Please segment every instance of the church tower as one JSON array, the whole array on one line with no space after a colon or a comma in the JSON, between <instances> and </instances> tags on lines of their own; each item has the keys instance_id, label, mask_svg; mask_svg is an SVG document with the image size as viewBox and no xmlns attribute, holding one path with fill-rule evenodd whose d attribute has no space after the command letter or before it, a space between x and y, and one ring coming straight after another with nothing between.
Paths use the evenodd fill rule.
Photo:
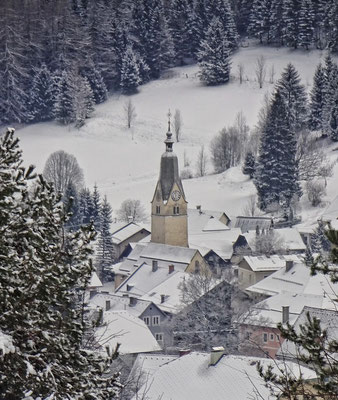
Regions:
<instances>
[{"instance_id":1,"label":"church tower","mask_svg":"<svg viewBox=\"0 0 338 400\"><path fill-rule=\"evenodd\" d=\"M173 144L174 142L170 128L170 115L169 113L168 131L166 135L167 137L165 141L166 150L161 157L160 174L151 204L151 242L184 247L188 247L188 233L187 210L187 203L179 173L177 156L173 151Z\"/></svg>"}]
</instances>

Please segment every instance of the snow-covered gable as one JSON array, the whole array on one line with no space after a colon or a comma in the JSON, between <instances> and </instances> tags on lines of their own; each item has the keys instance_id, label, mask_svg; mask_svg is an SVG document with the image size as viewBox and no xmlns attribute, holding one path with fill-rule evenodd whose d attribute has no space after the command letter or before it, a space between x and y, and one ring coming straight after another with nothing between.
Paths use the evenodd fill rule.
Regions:
<instances>
[{"instance_id":1,"label":"snow-covered gable","mask_svg":"<svg viewBox=\"0 0 338 400\"><path fill-rule=\"evenodd\" d=\"M251 270L256 272L263 271L270 271L277 270L285 266L286 261L300 262L302 261L302 257L298 255L274 255L270 256L244 256L244 259L247 263L251 269Z\"/></svg>"},{"instance_id":2,"label":"snow-covered gable","mask_svg":"<svg viewBox=\"0 0 338 400\"><path fill-rule=\"evenodd\" d=\"M312 318L316 318L320 320L321 328L326 330L329 340L334 340L338 341L338 314L337 310L329 310L306 306L298 317L294 324L294 328L296 332L300 332L300 325L304 325L307 321L307 313L309 313ZM296 348L295 344L287 340L285 340L282 344L281 348L278 350L277 355L287 359L295 359L299 354L299 348ZM336 353L336 357L338 356Z\"/></svg>"},{"instance_id":3,"label":"snow-covered gable","mask_svg":"<svg viewBox=\"0 0 338 400\"><path fill-rule=\"evenodd\" d=\"M143 230L147 230L145 228L133 222L131 222L120 227L112 233L112 237L113 243L118 244L130 238L139 232ZM148 233L150 234L149 230Z\"/></svg>"},{"instance_id":4,"label":"snow-covered gable","mask_svg":"<svg viewBox=\"0 0 338 400\"><path fill-rule=\"evenodd\" d=\"M205 225L202 230L203 232L216 231L216 232L223 231L227 231L231 229L226 225L217 219L211 216Z\"/></svg>"},{"instance_id":5,"label":"snow-covered gable","mask_svg":"<svg viewBox=\"0 0 338 400\"><path fill-rule=\"evenodd\" d=\"M279 229L274 229L275 234L282 239L284 245L288 251L294 251L301 252L306 250L306 246L303 241L300 234L297 229L293 228L283 228ZM253 230L243 234L247 242L252 250L256 249L255 248L256 235L256 231Z\"/></svg>"},{"instance_id":6,"label":"snow-covered gable","mask_svg":"<svg viewBox=\"0 0 338 400\"><path fill-rule=\"evenodd\" d=\"M99 344L103 349L106 346L113 348L119 343L120 345L119 352L121 355L128 354L147 353L160 351L161 348L144 322L126 311L105 311L103 314L103 325L96 330L96 338Z\"/></svg>"},{"instance_id":7,"label":"snow-covered gable","mask_svg":"<svg viewBox=\"0 0 338 400\"><path fill-rule=\"evenodd\" d=\"M243 315L239 322L249 325L266 326L276 328L278 323L281 323L283 314L282 307L287 305L289 308L289 323L293 325L303 310L305 306L315 307L320 309L328 307L332 309L334 308L334 303L329 304L323 295L305 294L298 294L287 292L283 292L258 303L252 307L248 313Z\"/></svg>"},{"instance_id":8,"label":"snow-covered gable","mask_svg":"<svg viewBox=\"0 0 338 400\"><path fill-rule=\"evenodd\" d=\"M189 399L200 400L210 399L215 400L222 400L227 399L236 400L240 400L252 398L259 392L259 398L263 398L267 400L275 398L265 386L257 371L257 364L259 360L265 369L270 364L274 365L270 360L251 357L235 356L224 356L218 361L216 365L210 366L210 354L193 352L159 366L152 375L150 370L148 381L133 400L140 398L145 394L148 400L185 400ZM315 373L307 368L300 367L296 364L292 363L280 364L283 369L287 368L292 373L297 375L301 372L305 379L315 378ZM278 369L275 364L274 372L278 373Z\"/></svg>"},{"instance_id":9,"label":"snow-covered gable","mask_svg":"<svg viewBox=\"0 0 338 400\"><path fill-rule=\"evenodd\" d=\"M103 286L101 281L98 276L96 272L94 271L92 274L90 281L88 285L88 289L92 289L101 287Z\"/></svg>"},{"instance_id":10,"label":"snow-covered gable","mask_svg":"<svg viewBox=\"0 0 338 400\"><path fill-rule=\"evenodd\" d=\"M193 234L189 235L189 241L190 247L194 247L198 248L201 247L208 248L213 250L220 256L225 260L230 260L233 253L233 245L236 241L241 233L241 231L239 228L235 228L227 231L220 231L212 232L212 231Z\"/></svg>"},{"instance_id":11,"label":"snow-covered gable","mask_svg":"<svg viewBox=\"0 0 338 400\"><path fill-rule=\"evenodd\" d=\"M266 278L251 286L245 289L248 293L256 293L271 296L284 292L289 292L299 294L303 293L305 294L325 296L329 299L336 299L338 291L338 283L333 284L328 277L320 273L314 276L311 276L311 272L309 267L302 263L294 263L293 267L288 270L284 267L278 270Z\"/></svg>"},{"instance_id":12,"label":"snow-covered gable","mask_svg":"<svg viewBox=\"0 0 338 400\"><path fill-rule=\"evenodd\" d=\"M192 234L197 234L201 233L210 220L211 219L219 222L224 225L224 229L229 229L224 221L230 220L224 212L216 211L204 210L192 209L188 209L188 230L189 236Z\"/></svg>"}]
</instances>

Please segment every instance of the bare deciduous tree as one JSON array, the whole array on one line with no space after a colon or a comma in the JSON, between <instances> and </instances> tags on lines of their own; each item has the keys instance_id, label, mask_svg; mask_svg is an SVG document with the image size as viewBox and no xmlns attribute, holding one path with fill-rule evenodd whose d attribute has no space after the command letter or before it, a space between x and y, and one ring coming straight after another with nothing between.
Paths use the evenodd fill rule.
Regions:
<instances>
[{"instance_id":1,"label":"bare deciduous tree","mask_svg":"<svg viewBox=\"0 0 338 400\"><path fill-rule=\"evenodd\" d=\"M271 255L286 252L285 243L282 237L272 229L265 232L257 233L255 240L254 251L252 252L256 255Z\"/></svg>"},{"instance_id":2,"label":"bare deciduous tree","mask_svg":"<svg viewBox=\"0 0 338 400\"><path fill-rule=\"evenodd\" d=\"M137 113L136 115L135 107L131 99L130 98L125 102L124 107L124 111L126 124L128 128L129 130L135 120Z\"/></svg>"},{"instance_id":3,"label":"bare deciduous tree","mask_svg":"<svg viewBox=\"0 0 338 400\"><path fill-rule=\"evenodd\" d=\"M260 215L261 213L257 206L257 196L255 195L251 195L253 196L250 196L247 202L242 211L243 215L246 216L252 216Z\"/></svg>"},{"instance_id":4,"label":"bare deciduous tree","mask_svg":"<svg viewBox=\"0 0 338 400\"><path fill-rule=\"evenodd\" d=\"M51 154L47 160L44 168L43 175L46 181L53 183L56 190L64 194L69 186L72 185L77 191L81 190L84 184L84 177L83 172L78 163L74 155L67 153L63 150L59 150Z\"/></svg>"},{"instance_id":5,"label":"bare deciduous tree","mask_svg":"<svg viewBox=\"0 0 338 400\"><path fill-rule=\"evenodd\" d=\"M241 84L243 83L244 71L244 66L241 62L239 65L238 63L238 75L240 83Z\"/></svg>"},{"instance_id":6,"label":"bare deciduous tree","mask_svg":"<svg viewBox=\"0 0 338 400\"><path fill-rule=\"evenodd\" d=\"M204 145L202 145L198 154L197 159L196 166L197 172L197 176L201 177L206 175L206 171L207 157Z\"/></svg>"},{"instance_id":7,"label":"bare deciduous tree","mask_svg":"<svg viewBox=\"0 0 338 400\"><path fill-rule=\"evenodd\" d=\"M144 221L148 218L147 217L144 206L141 204L140 200L132 199L128 199L124 201L123 201L121 205L119 210L117 210L117 214L118 218L120 221L129 222L140 222Z\"/></svg>"},{"instance_id":8,"label":"bare deciduous tree","mask_svg":"<svg viewBox=\"0 0 338 400\"><path fill-rule=\"evenodd\" d=\"M315 207L319 205L322 201L322 197L326 194L326 190L324 184L320 182L316 181L308 181L306 185L306 189L309 201L310 201L311 205Z\"/></svg>"},{"instance_id":9,"label":"bare deciduous tree","mask_svg":"<svg viewBox=\"0 0 338 400\"><path fill-rule=\"evenodd\" d=\"M256 67L255 72L259 86L259 88L262 88L263 86L266 74L266 64L265 57L262 55L256 59Z\"/></svg>"},{"instance_id":10,"label":"bare deciduous tree","mask_svg":"<svg viewBox=\"0 0 338 400\"><path fill-rule=\"evenodd\" d=\"M174 130L176 138L176 141L179 142L182 132L183 121L182 120L181 113L179 109L176 109L175 111L173 125Z\"/></svg>"},{"instance_id":11,"label":"bare deciduous tree","mask_svg":"<svg viewBox=\"0 0 338 400\"><path fill-rule=\"evenodd\" d=\"M274 83L275 71L275 69L274 64L272 64L269 70L269 81L272 85Z\"/></svg>"}]
</instances>

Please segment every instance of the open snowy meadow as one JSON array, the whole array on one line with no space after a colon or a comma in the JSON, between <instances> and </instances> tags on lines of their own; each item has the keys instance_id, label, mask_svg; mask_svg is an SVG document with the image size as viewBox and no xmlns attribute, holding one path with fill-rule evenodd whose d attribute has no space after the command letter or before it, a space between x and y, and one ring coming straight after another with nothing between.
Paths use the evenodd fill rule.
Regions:
<instances>
[{"instance_id":1,"label":"open snowy meadow","mask_svg":"<svg viewBox=\"0 0 338 400\"><path fill-rule=\"evenodd\" d=\"M274 82L280 77L280 73L289 62L293 63L298 71L307 90L311 89L313 75L317 64L326 56L324 51L299 51L252 46L240 49L232 58L231 82L227 84L215 87L206 87L201 84L197 76L198 66L190 66L173 68L160 80L154 81L140 87L139 93L128 97L115 94L106 102L96 107L93 117L87 120L86 125L79 129L69 126L62 126L55 123L43 123L17 127L17 133L21 139L26 164L35 163L38 172L42 171L48 156L53 152L61 149L74 155L77 159L84 172L86 184L90 189L96 183L101 193L106 196L115 211L126 198L139 199L150 213L150 203L158 176L160 157L164 150L164 141L167 128L167 114L169 109L174 113L175 109L180 109L183 122L181 141L174 146L182 170L184 155L190 162L190 170L196 172L196 156L203 144L208 152L211 139L224 127L232 124L237 113L242 111L250 128L254 127L265 93L273 90L272 77ZM240 167L233 168L221 174L215 175L209 158L207 167L209 175L182 181L190 207L200 205L205 209L215 209L224 211L231 215L241 214L250 196L256 192L251 181L241 173ZM337 164L334 169L334 176L328 179L328 188L324 206L316 209L310 206L305 195L301 201L301 211L304 224L310 224L324 211L326 206L338 195L338 169ZM263 54L265 58L267 72L263 89L259 89L255 74L256 59ZM129 97L133 101L137 115L131 130L126 128L124 106ZM244 82L240 84L238 76L238 64L244 65ZM330 151L338 147L337 143L329 148L330 159L338 158L338 151Z\"/></svg>"}]
</instances>

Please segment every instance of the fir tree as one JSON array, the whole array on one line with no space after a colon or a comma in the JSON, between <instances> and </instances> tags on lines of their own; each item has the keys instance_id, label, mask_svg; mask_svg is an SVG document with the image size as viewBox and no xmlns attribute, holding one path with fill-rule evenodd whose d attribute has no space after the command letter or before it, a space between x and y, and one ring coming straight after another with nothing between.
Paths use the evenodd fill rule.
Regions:
<instances>
[{"instance_id":1,"label":"fir tree","mask_svg":"<svg viewBox=\"0 0 338 400\"><path fill-rule=\"evenodd\" d=\"M131 94L136 92L141 80L140 77L139 69L136 56L135 55L132 48L128 46L122 60L121 75L121 80L120 85L123 93L127 94Z\"/></svg>"},{"instance_id":2,"label":"fir tree","mask_svg":"<svg viewBox=\"0 0 338 400\"><path fill-rule=\"evenodd\" d=\"M53 118L54 99L53 92L53 82L52 77L50 73L45 64L43 64L40 69L36 70L32 83L30 92L29 109L30 107L31 120L36 121L44 121L49 120Z\"/></svg>"},{"instance_id":3,"label":"fir tree","mask_svg":"<svg viewBox=\"0 0 338 400\"><path fill-rule=\"evenodd\" d=\"M314 233L311 237L311 248L313 253L327 254L331 249L331 245L326 235L326 231L325 226L323 222L319 220L318 222L318 226L315 228Z\"/></svg>"},{"instance_id":4,"label":"fir tree","mask_svg":"<svg viewBox=\"0 0 338 400\"><path fill-rule=\"evenodd\" d=\"M288 46L294 47L295 49L298 47L299 39L299 18L300 14L301 0L284 0L282 6L283 36L283 42Z\"/></svg>"},{"instance_id":5,"label":"fir tree","mask_svg":"<svg viewBox=\"0 0 338 400\"><path fill-rule=\"evenodd\" d=\"M258 203L260 209L265 210L272 204L281 204L285 209L289 207L294 196L299 196L301 192L298 180L298 166L296 160L296 145L295 134L290 125L288 119L288 109L283 96L277 91L274 96L270 107L268 111L266 122L262 134L254 181L258 194Z\"/></svg>"},{"instance_id":6,"label":"fir tree","mask_svg":"<svg viewBox=\"0 0 338 400\"><path fill-rule=\"evenodd\" d=\"M248 152L246 155L244 163L242 170L243 174L251 176L250 177L251 180L254 176L255 170L255 158L252 152L248 151Z\"/></svg>"},{"instance_id":7,"label":"fir tree","mask_svg":"<svg viewBox=\"0 0 338 400\"><path fill-rule=\"evenodd\" d=\"M81 224L83 225L87 225L94 221L94 213L95 213L94 209L93 198L88 188L84 188L80 193L79 198L79 212L81 220Z\"/></svg>"},{"instance_id":8,"label":"fir tree","mask_svg":"<svg viewBox=\"0 0 338 400\"><path fill-rule=\"evenodd\" d=\"M198 55L199 63L199 76L202 82L204 82L208 85L215 85L228 82L230 77L230 49L228 40L225 37L223 26L218 18L214 18L211 23L206 33L206 37L202 41Z\"/></svg>"},{"instance_id":9,"label":"fir tree","mask_svg":"<svg viewBox=\"0 0 338 400\"><path fill-rule=\"evenodd\" d=\"M96 184L95 183L92 196L93 210L93 220L96 231L99 231L101 223L101 197Z\"/></svg>"},{"instance_id":10,"label":"fir tree","mask_svg":"<svg viewBox=\"0 0 338 400\"><path fill-rule=\"evenodd\" d=\"M101 75L98 69L97 70L93 64L92 66L83 68L81 74L88 80L91 90L92 90L95 102L97 104L104 102L107 98L107 88Z\"/></svg>"},{"instance_id":11,"label":"fir tree","mask_svg":"<svg viewBox=\"0 0 338 400\"><path fill-rule=\"evenodd\" d=\"M268 27L268 17L267 0L254 0L253 3L250 16L248 29L248 33L253 36L259 38L261 44L263 42L263 36L267 33Z\"/></svg>"},{"instance_id":12,"label":"fir tree","mask_svg":"<svg viewBox=\"0 0 338 400\"><path fill-rule=\"evenodd\" d=\"M74 121L76 114L74 99L75 90L73 81L70 73L64 70L58 83L57 93L55 101L53 113L56 120L63 124L68 124Z\"/></svg>"},{"instance_id":13,"label":"fir tree","mask_svg":"<svg viewBox=\"0 0 338 400\"><path fill-rule=\"evenodd\" d=\"M325 76L324 71L321 64L319 64L315 72L313 82L313 86L310 94L309 115L309 128L314 131L323 129L323 112L325 101Z\"/></svg>"},{"instance_id":14,"label":"fir tree","mask_svg":"<svg viewBox=\"0 0 338 400\"><path fill-rule=\"evenodd\" d=\"M331 140L337 142L338 140L338 87L337 85L337 90L334 102L332 105L330 116L329 125L329 136Z\"/></svg>"},{"instance_id":15,"label":"fir tree","mask_svg":"<svg viewBox=\"0 0 338 400\"><path fill-rule=\"evenodd\" d=\"M79 128L84 125L86 119L90 117L90 116L94 110L94 96L89 83L87 79L82 77L78 75L74 78L75 84L72 86L77 89L74 94L74 101L73 106L74 106L76 126Z\"/></svg>"},{"instance_id":16,"label":"fir tree","mask_svg":"<svg viewBox=\"0 0 338 400\"><path fill-rule=\"evenodd\" d=\"M42 178L34 178L33 167L26 169L22 167L22 157L17 140L13 135L13 130L9 130L1 139L0 148L0 204L1 208L0 225L0 330L10 338L13 344L13 351L6 354L0 353L0 379L1 395L3 399L43 398L66 399L104 399L116 397L119 393L115 375L108 374L110 361L104 356L82 348L85 331L82 307L78 300L83 296L92 272L90 241L95 237L91 228L67 234L64 230L65 215L60 198ZM34 184L29 188L28 182L33 180Z\"/></svg>"},{"instance_id":17,"label":"fir tree","mask_svg":"<svg viewBox=\"0 0 338 400\"><path fill-rule=\"evenodd\" d=\"M114 262L114 250L112 240L112 236L110 230L110 226L112 222L112 210L105 195L101 208L101 213L100 218L101 222L99 232L99 237L97 247L96 267L99 272L99 275L102 280L105 280L107 270Z\"/></svg>"},{"instance_id":18,"label":"fir tree","mask_svg":"<svg viewBox=\"0 0 338 400\"><path fill-rule=\"evenodd\" d=\"M276 89L284 99L287 108L287 112L286 117L289 120L290 128L297 132L304 128L307 123L307 100L305 88L300 82L300 78L298 73L294 66L290 62L283 72L281 77L276 85Z\"/></svg>"},{"instance_id":19,"label":"fir tree","mask_svg":"<svg viewBox=\"0 0 338 400\"><path fill-rule=\"evenodd\" d=\"M323 108L323 130L325 134L329 136L331 132L330 124L332 113L332 109L334 108L335 102L336 94L338 90L338 67L336 63L332 59L331 55L329 53L325 59L324 69L325 77L325 100Z\"/></svg>"},{"instance_id":20,"label":"fir tree","mask_svg":"<svg viewBox=\"0 0 338 400\"><path fill-rule=\"evenodd\" d=\"M301 0L299 15L299 28L298 43L300 47L304 47L307 51L313 42L314 38L314 21L315 17L314 12L312 5L312 0Z\"/></svg>"},{"instance_id":21,"label":"fir tree","mask_svg":"<svg viewBox=\"0 0 338 400\"><path fill-rule=\"evenodd\" d=\"M66 190L63 196L62 200L65 206L65 209L68 214L68 218L65 224L65 226L68 230L75 231L79 229L81 225L80 211L79 204L79 196L75 186L71 181L68 185Z\"/></svg>"}]
</instances>

